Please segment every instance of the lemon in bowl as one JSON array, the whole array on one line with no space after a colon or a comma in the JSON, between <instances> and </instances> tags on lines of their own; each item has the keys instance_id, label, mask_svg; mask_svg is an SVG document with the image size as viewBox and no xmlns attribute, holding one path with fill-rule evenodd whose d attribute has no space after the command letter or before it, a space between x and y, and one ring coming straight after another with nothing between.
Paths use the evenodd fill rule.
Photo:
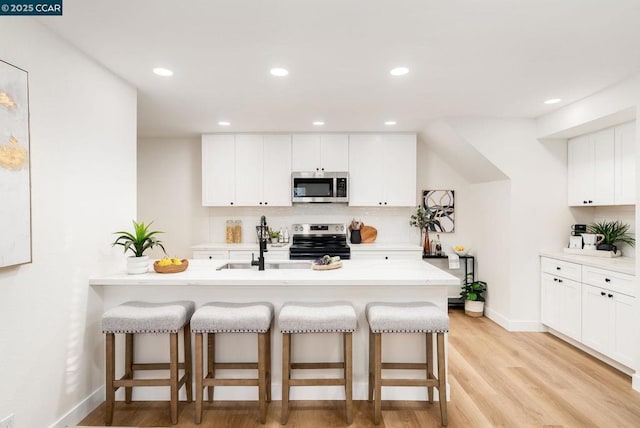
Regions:
<instances>
[{"instance_id":1,"label":"lemon in bowl","mask_svg":"<svg viewBox=\"0 0 640 428\"><path fill-rule=\"evenodd\" d=\"M469 248L464 246L457 245L453 248L455 253L460 256L465 256L468 254L469 250Z\"/></svg>"}]
</instances>

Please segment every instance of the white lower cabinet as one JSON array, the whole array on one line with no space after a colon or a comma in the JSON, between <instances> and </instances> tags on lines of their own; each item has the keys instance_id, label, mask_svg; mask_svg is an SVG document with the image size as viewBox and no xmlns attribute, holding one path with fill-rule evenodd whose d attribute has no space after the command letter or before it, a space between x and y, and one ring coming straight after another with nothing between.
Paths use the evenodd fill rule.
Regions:
<instances>
[{"instance_id":1,"label":"white lower cabinet","mask_svg":"<svg viewBox=\"0 0 640 428\"><path fill-rule=\"evenodd\" d=\"M589 348L627 367L633 367L634 347L638 340L635 325L633 286L636 278L632 275L555 259L545 257L541 258L541 323L579 342Z\"/></svg>"},{"instance_id":2,"label":"white lower cabinet","mask_svg":"<svg viewBox=\"0 0 640 428\"><path fill-rule=\"evenodd\" d=\"M351 259L356 260L420 260L422 257L422 250L380 250L359 250L355 245L351 245Z\"/></svg>"},{"instance_id":3,"label":"white lower cabinet","mask_svg":"<svg viewBox=\"0 0 640 428\"><path fill-rule=\"evenodd\" d=\"M193 252L193 259L197 259L220 260L227 260L229 257L229 252L224 250L215 251L203 250L197 250Z\"/></svg>"},{"instance_id":4,"label":"white lower cabinet","mask_svg":"<svg viewBox=\"0 0 640 428\"><path fill-rule=\"evenodd\" d=\"M581 328L582 316L581 318L582 295L581 291L582 287L581 283L573 280L546 273L542 273L542 310L541 314L542 322L552 328L576 340L581 341Z\"/></svg>"},{"instance_id":5,"label":"white lower cabinet","mask_svg":"<svg viewBox=\"0 0 640 428\"><path fill-rule=\"evenodd\" d=\"M633 308L634 298L626 295L602 288L583 284L583 309L582 342L591 348L629 367L633 366L633 356L635 340L634 315Z\"/></svg>"}]
</instances>

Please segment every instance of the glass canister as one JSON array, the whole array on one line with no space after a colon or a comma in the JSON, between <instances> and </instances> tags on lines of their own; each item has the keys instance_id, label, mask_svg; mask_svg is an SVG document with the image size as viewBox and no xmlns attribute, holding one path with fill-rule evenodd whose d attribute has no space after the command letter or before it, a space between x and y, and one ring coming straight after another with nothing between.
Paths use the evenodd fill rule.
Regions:
<instances>
[{"instance_id":1,"label":"glass canister","mask_svg":"<svg viewBox=\"0 0 640 428\"><path fill-rule=\"evenodd\" d=\"M234 223L233 242L236 243L241 243L242 241L242 221L237 219Z\"/></svg>"},{"instance_id":2,"label":"glass canister","mask_svg":"<svg viewBox=\"0 0 640 428\"><path fill-rule=\"evenodd\" d=\"M226 223L226 243L233 243L234 241L234 224L233 220L227 220Z\"/></svg>"}]
</instances>

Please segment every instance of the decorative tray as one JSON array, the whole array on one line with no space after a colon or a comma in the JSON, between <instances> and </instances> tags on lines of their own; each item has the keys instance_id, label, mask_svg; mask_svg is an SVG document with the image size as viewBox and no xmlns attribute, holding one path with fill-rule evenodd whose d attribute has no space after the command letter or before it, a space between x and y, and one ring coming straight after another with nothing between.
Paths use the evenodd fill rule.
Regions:
<instances>
[{"instance_id":1,"label":"decorative tray","mask_svg":"<svg viewBox=\"0 0 640 428\"><path fill-rule=\"evenodd\" d=\"M610 258L619 257L623 254L619 249L614 255L613 251L598 250L580 249L568 248L564 248L564 252L570 254L582 255L586 256L605 257Z\"/></svg>"},{"instance_id":2,"label":"decorative tray","mask_svg":"<svg viewBox=\"0 0 640 428\"><path fill-rule=\"evenodd\" d=\"M330 270L337 269L342 267L342 261L338 261L327 265L320 265L312 264L312 269L315 270Z\"/></svg>"},{"instance_id":3,"label":"decorative tray","mask_svg":"<svg viewBox=\"0 0 640 428\"><path fill-rule=\"evenodd\" d=\"M182 265L173 265L173 264L165 266L159 266L156 260L153 265L155 272L160 273L176 273L185 271L188 267L189 263L187 259L181 259Z\"/></svg>"}]
</instances>

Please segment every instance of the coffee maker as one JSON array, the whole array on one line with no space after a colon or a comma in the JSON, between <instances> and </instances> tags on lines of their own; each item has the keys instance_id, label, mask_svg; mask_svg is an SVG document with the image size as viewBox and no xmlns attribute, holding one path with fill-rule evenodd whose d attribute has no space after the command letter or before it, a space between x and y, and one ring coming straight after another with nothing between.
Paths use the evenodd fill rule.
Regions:
<instances>
[{"instance_id":1,"label":"coffee maker","mask_svg":"<svg viewBox=\"0 0 640 428\"><path fill-rule=\"evenodd\" d=\"M587 224L572 224L571 227L571 231L569 243L569 248L576 249L583 249L583 241L582 234L587 232Z\"/></svg>"}]
</instances>

